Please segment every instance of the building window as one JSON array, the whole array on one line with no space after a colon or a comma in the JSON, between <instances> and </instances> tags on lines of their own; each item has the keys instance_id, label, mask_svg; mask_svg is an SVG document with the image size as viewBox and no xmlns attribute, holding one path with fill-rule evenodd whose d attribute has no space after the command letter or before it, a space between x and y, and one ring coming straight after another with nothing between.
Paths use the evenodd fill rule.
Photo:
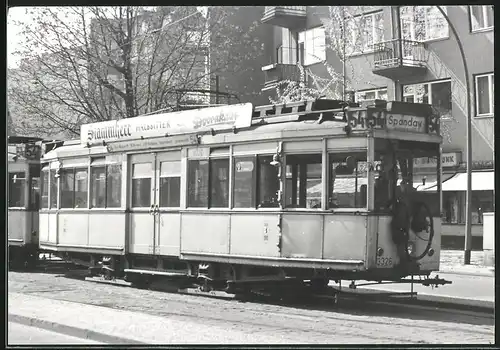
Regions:
<instances>
[{"instance_id":1,"label":"building window","mask_svg":"<svg viewBox=\"0 0 500 350\"><path fill-rule=\"evenodd\" d=\"M437 109L442 119L447 119L451 118L452 106L451 83L450 79L445 81L440 81L409 85L403 86L403 102L420 103L430 104Z\"/></svg>"},{"instance_id":2,"label":"building window","mask_svg":"<svg viewBox=\"0 0 500 350\"><path fill-rule=\"evenodd\" d=\"M349 46L347 54L353 54L373 51L373 45L384 41L384 28L383 11L379 11L377 12L353 17L347 20L346 27L346 39Z\"/></svg>"},{"instance_id":3,"label":"building window","mask_svg":"<svg viewBox=\"0 0 500 350\"><path fill-rule=\"evenodd\" d=\"M105 158L93 159L91 166L91 188L90 186L91 194L90 193L91 200L91 208L117 208L121 206L121 164L113 163L108 164Z\"/></svg>"},{"instance_id":4,"label":"building window","mask_svg":"<svg viewBox=\"0 0 500 350\"><path fill-rule=\"evenodd\" d=\"M10 207L24 208L26 205L25 201L26 181L26 176L24 172L16 172L14 173L9 173L9 198L8 202Z\"/></svg>"},{"instance_id":5,"label":"building window","mask_svg":"<svg viewBox=\"0 0 500 350\"><path fill-rule=\"evenodd\" d=\"M475 76L476 104L476 116L491 115L494 113L494 73L488 74Z\"/></svg>"},{"instance_id":6,"label":"building window","mask_svg":"<svg viewBox=\"0 0 500 350\"><path fill-rule=\"evenodd\" d=\"M326 60L326 43L325 30L323 27L319 27L298 33L299 55L303 55L303 57L299 57L299 61L305 65L309 65L321 62Z\"/></svg>"},{"instance_id":7,"label":"building window","mask_svg":"<svg viewBox=\"0 0 500 350\"><path fill-rule=\"evenodd\" d=\"M402 35L403 39L415 41L425 41L443 38L447 38L449 35L448 23L436 6L402 6L400 9L400 16L402 31ZM446 6L442 7L446 12Z\"/></svg>"},{"instance_id":8,"label":"building window","mask_svg":"<svg viewBox=\"0 0 500 350\"><path fill-rule=\"evenodd\" d=\"M470 17L471 25L471 31L475 31L493 28L494 24L494 20L493 5L476 5L474 6L469 6Z\"/></svg>"},{"instance_id":9,"label":"building window","mask_svg":"<svg viewBox=\"0 0 500 350\"><path fill-rule=\"evenodd\" d=\"M286 160L286 166L285 205L289 208L321 208L322 188L322 154L315 154L313 155L287 155Z\"/></svg>"},{"instance_id":10,"label":"building window","mask_svg":"<svg viewBox=\"0 0 500 350\"><path fill-rule=\"evenodd\" d=\"M378 99L379 100L387 100L387 88L380 88L378 89L367 90L359 91L355 92L356 102L371 101Z\"/></svg>"},{"instance_id":11,"label":"building window","mask_svg":"<svg viewBox=\"0 0 500 350\"><path fill-rule=\"evenodd\" d=\"M87 188L88 190L87 182L88 178L87 173L87 169L67 168L61 170L61 208L87 208Z\"/></svg>"}]
</instances>

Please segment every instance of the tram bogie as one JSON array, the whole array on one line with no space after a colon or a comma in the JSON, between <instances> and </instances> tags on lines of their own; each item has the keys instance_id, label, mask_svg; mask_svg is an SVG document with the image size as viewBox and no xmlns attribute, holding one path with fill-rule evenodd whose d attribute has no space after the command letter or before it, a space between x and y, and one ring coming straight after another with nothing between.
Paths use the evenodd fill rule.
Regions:
<instances>
[{"instance_id":1,"label":"tram bogie","mask_svg":"<svg viewBox=\"0 0 500 350\"><path fill-rule=\"evenodd\" d=\"M395 281L410 275L426 275L439 269L440 235L440 150L439 119L430 108L403 103L372 107L344 107L339 101L317 100L286 106L259 107L254 113L250 104L217 107L92 124L82 126L81 140L67 143L44 155L42 169L45 200L40 211L40 247L88 265L96 273L142 281L180 276L208 283L213 288L245 289L247 285L283 284L296 280L321 289L331 280L382 280ZM435 160L434 177L427 182L412 165L418 156Z\"/></svg>"}]
</instances>

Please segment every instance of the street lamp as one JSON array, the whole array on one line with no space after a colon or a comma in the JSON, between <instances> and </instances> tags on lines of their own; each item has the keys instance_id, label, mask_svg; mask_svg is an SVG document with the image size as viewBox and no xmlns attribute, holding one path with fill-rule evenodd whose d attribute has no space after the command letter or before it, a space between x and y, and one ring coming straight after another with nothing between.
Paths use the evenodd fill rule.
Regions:
<instances>
[{"instance_id":1,"label":"street lamp","mask_svg":"<svg viewBox=\"0 0 500 350\"><path fill-rule=\"evenodd\" d=\"M466 134L467 162L467 179L466 202L465 244L464 247L464 264L470 264L471 254L472 233L471 232L472 206L472 137L471 133L472 125L470 98L469 69L468 71L467 62L463 46L456 30L453 24L441 6L436 6L443 16L451 29L459 47L464 68L466 88L467 121Z\"/></svg>"}]
</instances>

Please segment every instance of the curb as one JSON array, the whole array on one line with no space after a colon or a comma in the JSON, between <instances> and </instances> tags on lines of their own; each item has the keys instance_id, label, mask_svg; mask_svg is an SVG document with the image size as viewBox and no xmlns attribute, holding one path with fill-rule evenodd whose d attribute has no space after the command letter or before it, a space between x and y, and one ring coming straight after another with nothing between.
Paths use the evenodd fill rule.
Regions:
<instances>
[{"instance_id":1,"label":"curb","mask_svg":"<svg viewBox=\"0 0 500 350\"><path fill-rule=\"evenodd\" d=\"M46 330L79 338L91 340L107 344L148 344L146 343L121 337L114 336L90 330L79 328L45 320L9 313L8 316L8 322L12 322Z\"/></svg>"},{"instance_id":2,"label":"curb","mask_svg":"<svg viewBox=\"0 0 500 350\"><path fill-rule=\"evenodd\" d=\"M437 272L433 272L437 274L441 273L448 274L463 275L472 276L491 277L495 277L495 271L493 270L488 271L490 272L480 271L482 272L474 271L464 271L449 269L444 269Z\"/></svg>"}]
</instances>

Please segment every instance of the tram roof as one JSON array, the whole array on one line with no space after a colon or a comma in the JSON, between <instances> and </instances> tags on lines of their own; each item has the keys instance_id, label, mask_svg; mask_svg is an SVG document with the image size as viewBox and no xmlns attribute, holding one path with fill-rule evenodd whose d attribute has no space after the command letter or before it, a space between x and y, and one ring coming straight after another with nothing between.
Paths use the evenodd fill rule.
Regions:
<instances>
[{"instance_id":1,"label":"tram roof","mask_svg":"<svg viewBox=\"0 0 500 350\"><path fill-rule=\"evenodd\" d=\"M29 143L41 141L43 140L43 138L27 136L16 136L12 135L14 136L8 136L8 143L12 144L16 144Z\"/></svg>"}]
</instances>

